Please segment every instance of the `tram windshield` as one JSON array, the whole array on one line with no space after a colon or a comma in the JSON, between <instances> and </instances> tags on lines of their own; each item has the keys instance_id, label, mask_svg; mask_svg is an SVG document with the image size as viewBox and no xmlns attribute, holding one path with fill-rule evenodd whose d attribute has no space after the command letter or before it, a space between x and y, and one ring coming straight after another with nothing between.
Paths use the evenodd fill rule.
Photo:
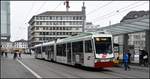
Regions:
<instances>
[{"instance_id":1,"label":"tram windshield","mask_svg":"<svg viewBox=\"0 0 150 79\"><path fill-rule=\"evenodd\" d=\"M112 46L111 37L95 37L95 42L96 54L104 54L108 53L111 54L112 52Z\"/></svg>"}]
</instances>

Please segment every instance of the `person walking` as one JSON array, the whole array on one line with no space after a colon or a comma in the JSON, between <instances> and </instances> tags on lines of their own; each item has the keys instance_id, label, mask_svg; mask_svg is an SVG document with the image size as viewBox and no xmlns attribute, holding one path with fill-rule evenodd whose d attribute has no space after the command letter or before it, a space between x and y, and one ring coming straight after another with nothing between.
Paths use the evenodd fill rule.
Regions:
<instances>
[{"instance_id":1,"label":"person walking","mask_svg":"<svg viewBox=\"0 0 150 79\"><path fill-rule=\"evenodd\" d=\"M17 57L17 51L14 51L14 55L13 58L16 59Z\"/></svg>"},{"instance_id":2,"label":"person walking","mask_svg":"<svg viewBox=\"0 0 150 79\"><path fill-rule=\"evenodd\" d=\"M131 53L128 51L130 50L127 51L128 57L128 67L130 70L130 66L129 66L131 62Z\"/></svg>"},{"instance_id":3,"label":"person walking","mask_svg":"<svg viewBox=\"0 0 150 79\"><path fill-rule=\"evenodd\" d=\"M21 52L18 53L20 60L22 57L21 56Z\"/></svg>"},{"instance_id":4,"label":"person walking","mask_svg":"<svg viewBox=\"0 0 150 79\"><path fill-rule=\"evenodd\" d=\"M145 61L144 59L148 58L146 56L146 52L143 50L139 50L140 52L140 60L139 64L140 66L144 65Z\"/></svg>"},{"instance_id":5,"label":"person walking","mask_svg":"<svg viewBox=\"0 0 150 79\"><path fill-rule=\"evenodd\" d=\"M125 71L129 68L128 64L129 60L128 51L127 49L124 53L123 58L124 65Z\"/></svg>"},{"instance_id":6,"label":"person walking","mask_svg":"<svg viewBox=\"0 0 150 79\"><path fill-rule=\"evenodd\" d=\"M8 55L7 57L7 52L5 50L5 56L7 59Z\"/></svg>"},{"instance_id":7,"label":"person walking","mask_svg":"<svg viewBox=\"0 0 150 79\"><path fill-rule=\"evenodd\" d=\"M144 51L143 62L144 66L147 66L148 64L148 54L144 49L143 53Z\"/></svg>"},{"instance_id":8,"label":"person walking","mask_svg":"<svg viewBox=\"0 0 150 79\"><path fill-rule=\"evenodd\" d=\"M1 55L2 55L3 58L4 51L3 50Z\"/></svg>"}]
</instances>

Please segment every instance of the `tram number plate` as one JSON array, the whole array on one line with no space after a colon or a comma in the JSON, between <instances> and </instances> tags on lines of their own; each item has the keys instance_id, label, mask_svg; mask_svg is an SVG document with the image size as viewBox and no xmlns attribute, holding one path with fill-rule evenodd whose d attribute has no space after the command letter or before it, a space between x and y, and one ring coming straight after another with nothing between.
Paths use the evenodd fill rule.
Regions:
<instances>
[{"instance_id":1,"label":"tram number plate","mask_svg":"<svg viewBox=\"0 0 150 79\"><path fill-rule=\"evenodd\" d=\"M101 60L101 62L109 62L108 58L107 60Z\"/></svg>"}]
</instances>

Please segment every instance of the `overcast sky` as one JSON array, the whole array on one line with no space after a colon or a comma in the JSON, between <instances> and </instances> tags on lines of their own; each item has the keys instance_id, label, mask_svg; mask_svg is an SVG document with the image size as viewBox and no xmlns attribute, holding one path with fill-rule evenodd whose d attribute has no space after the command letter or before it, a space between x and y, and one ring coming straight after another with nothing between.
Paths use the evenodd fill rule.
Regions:
<instances>
[{"instance_id":1,"label":"overcast sky","mask_svg":"<svg viewBox=\"0 0 150 79\"><path fill-rule=\"evenodd\" d=\"M111 24L115 24L120 22L120 21L128 12L132 11L136 11L145 10L145 11L149 10L149 2L147 1L85 1L86 13L86 22L91 22L95 25L100 25L100 27L108 26L109 25L109 21L111 21ZM11 1L10 5L11 11L11 41L13 41L23 39L27 40L27 32L28 22L34 14L35 15L36 15L43 12L48 11L66 11L66 8L64 4L64 1ZM83 1L70 1L69 4L70 6L69 11L81 11L81 8L83 4Z\"/></svg>"}]
</instances>

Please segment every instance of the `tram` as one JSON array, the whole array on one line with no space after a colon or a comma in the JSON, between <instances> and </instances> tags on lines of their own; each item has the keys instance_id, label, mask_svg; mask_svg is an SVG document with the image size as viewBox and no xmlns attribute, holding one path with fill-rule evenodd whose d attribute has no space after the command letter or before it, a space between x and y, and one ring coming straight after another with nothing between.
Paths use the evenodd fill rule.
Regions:
<instances>
[{"instance_id":1,"label":"tram","mask_svg":"<svg viewBox=\"0 0 150 79\"><path fill-rule=\"evenodd\" d=\"M72 65L79 65L88 67L97 68L112 67L114 64L113 59L114 61L113 43L112 35L103 33L81 33L81 34L62 39L58 39L57 41L53 41L41 44L39 44L34 46L33 49L35 53L35 58L39 58L47 60L49 60L65 64Z\"/></svg>"}]
</instances>

